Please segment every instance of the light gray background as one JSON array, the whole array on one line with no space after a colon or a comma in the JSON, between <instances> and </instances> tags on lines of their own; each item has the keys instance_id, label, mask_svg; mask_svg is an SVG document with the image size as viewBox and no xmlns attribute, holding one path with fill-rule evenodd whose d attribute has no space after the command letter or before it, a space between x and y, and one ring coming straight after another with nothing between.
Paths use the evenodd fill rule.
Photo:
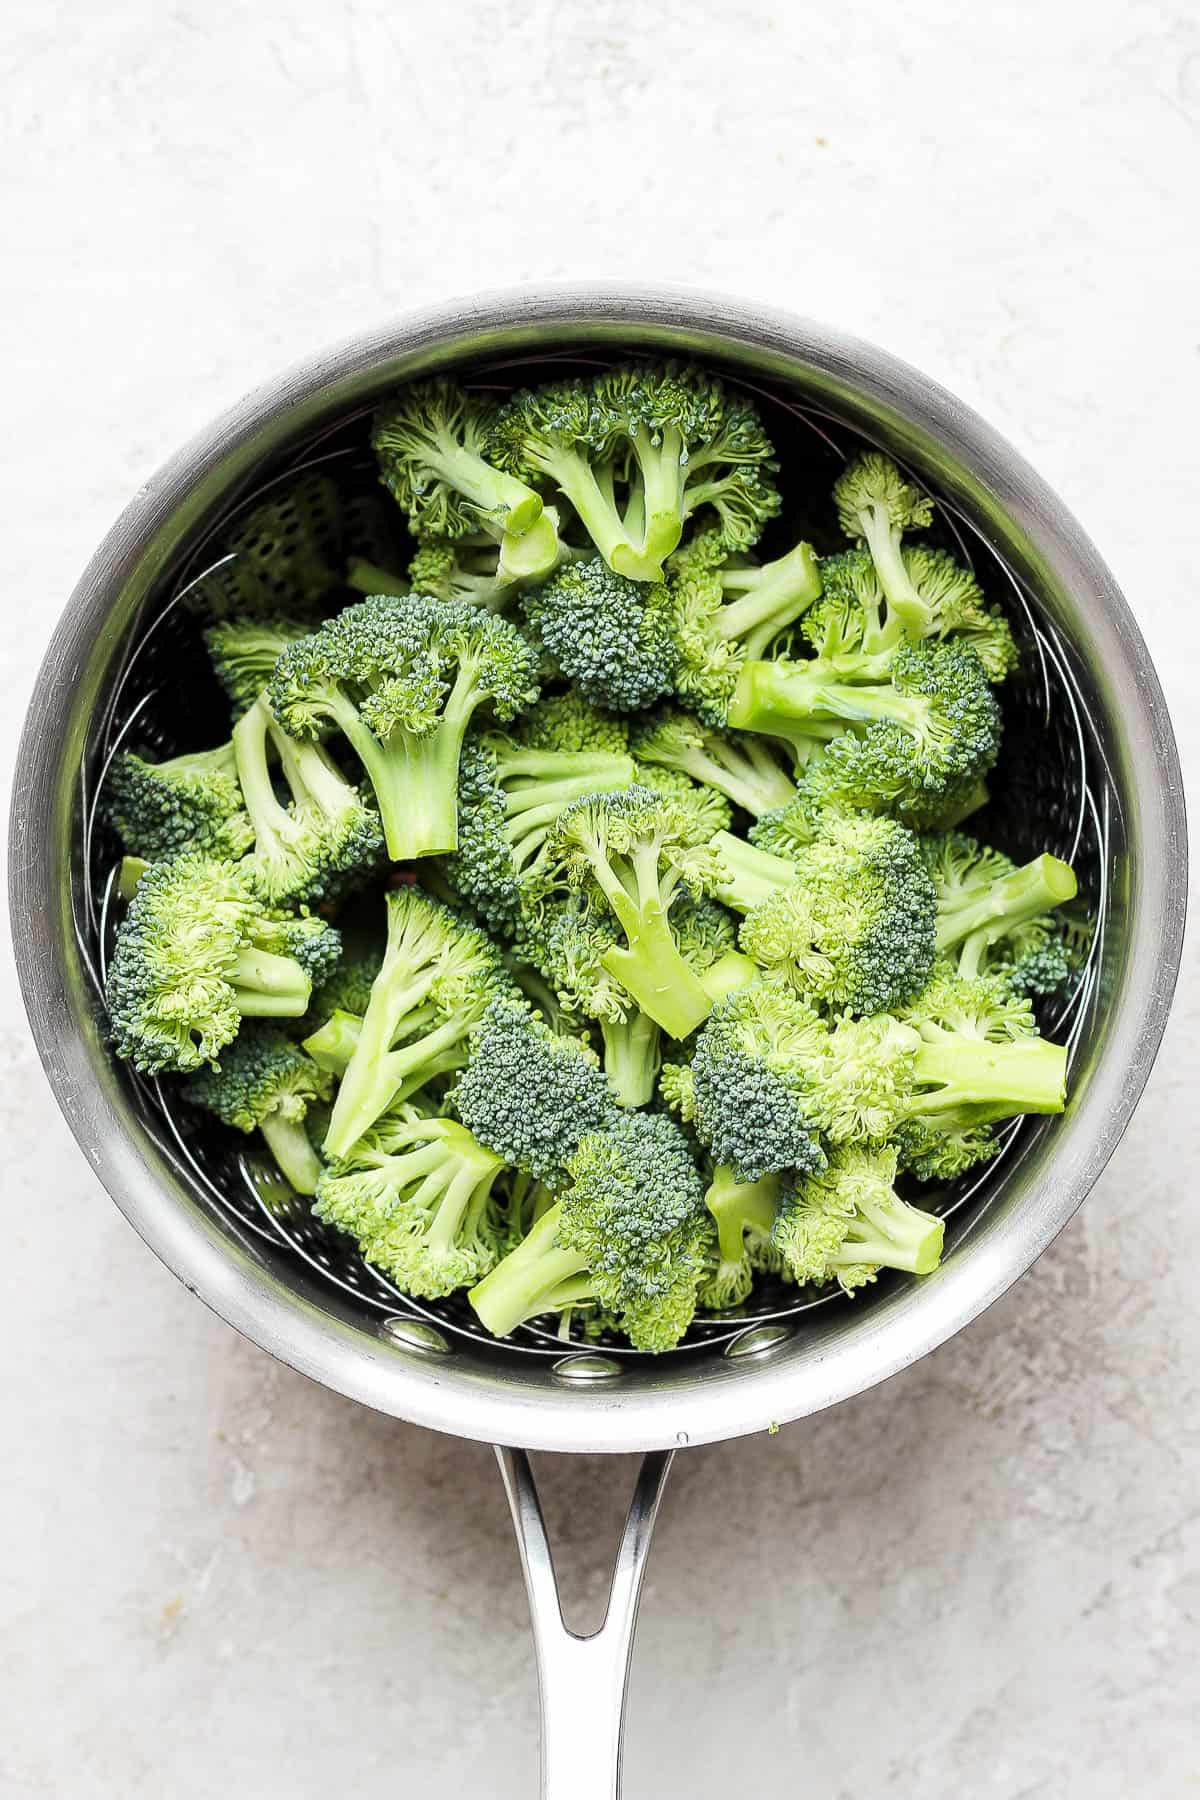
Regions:
<instances>
[{"instance_id":1,"label":"light gray background","mask_svg":"<svg viewBox=\"0 0 1200 1800\"><path fill-rule=\"evenodd\" d=\"M1189 766L1198 748L1197 418L1200 414L1200 22L1184 0L772 5L763 0L516 0L487 4L17 0L2 37L4 364L0 489L7 503L2 734L10 752L35 666L65 594L116 511L173 446L267 371L389 311L481 286L552 277L665 277L711 285L825 316L923 365L1006 431L1080 515L1122 578L1161 668ZM881 1391L773 1437L685 1454L667 1497L636 1657L628 1762L629 1800L749 1794L1165 1800L1200 1793L1193 1713L1200 1634L1200 1425L1197 1413L1197 983L1190 978L1138 1119L1089 1205L1029 1278L963 1337ZM5 1166L0 1794L129 1800L477 1794L526 1800L534 1786L534 1687L518 1568L490 1453L374 1417L273 1365L195 1303L138 1243L90 1176L46 1090L7 967L1 1002ZM548 1497L579 1592L595 1601L630 1463L544 1464Z\"/></svg>"}]
</instances>

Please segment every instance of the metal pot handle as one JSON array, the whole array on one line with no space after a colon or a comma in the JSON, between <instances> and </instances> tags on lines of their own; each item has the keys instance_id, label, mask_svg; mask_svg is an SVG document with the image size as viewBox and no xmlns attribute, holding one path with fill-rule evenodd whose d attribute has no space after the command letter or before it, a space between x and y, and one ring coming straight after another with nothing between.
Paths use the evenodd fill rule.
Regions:
<instances>
[{"instance_id":1,"label":"metal pot handle","mask_svg":"<svg viewBox=\"0 0 1200 1800\"><path fill-rule=\"evenodd\" d=\"M529 1604L537 1665L541 1718L541 1800L620 1800L622 1745L627 1680L641 1588L657 1512L674 1452L651 1452L644 1457L615 1560L604 1621L596 1632L583 1636L568 1629L563 1618L551 1549L529 1457L524 1450L495 1446L516 1534Z\"/></svg>"}]
</instances>

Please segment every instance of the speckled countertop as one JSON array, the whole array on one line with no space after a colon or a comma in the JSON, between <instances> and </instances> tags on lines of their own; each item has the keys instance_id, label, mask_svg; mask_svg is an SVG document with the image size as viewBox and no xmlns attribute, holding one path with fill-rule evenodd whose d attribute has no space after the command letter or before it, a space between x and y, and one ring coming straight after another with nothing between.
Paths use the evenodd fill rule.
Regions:
<instances>
[{"instance_id":1,"label":"speckled countertop","mask_svg":"<svg viewBox=\"0 0 1200 1800\"><path fill-rule=\"evenodd\" d=\"M743 292L833 319L924 366L1005 430L1079 513L1126 586L1172 699L1188 772L1200 749L1196 416L1200 416L1200 19L1180 0L965 8L948 0L809 6L667 0L637 13L617 0L473 3L13 0L0 35L3 113L6 578L2 732L7 768L29 684L61 602L95 542L139 482L188 433L268 370L389 311L481 286L548 277L666 277ZM1161 1061L1135 1122L1092 1200L1035 1271L980 1323L887 1388L775 1436L686 1454L667 1497L636 1652L627 1767L630 1800L761 1794L1171 1800L1200 1792L1195 1673L1200 1645L1200 1346L1194 1257L1199 989L1188 973ZM44 1086L7 964L2 969L6 1474L0 1484L0 1793L59 1800L475 1794L526 1800L535 1785L535 1685L517 1562L490 1453L372 1416L271 1363L195 1303L137 1241L90 1176ZM544 1467L569 1579L594 1601L633 1465L589 1460Z\"/></svg>"}]
</instances>

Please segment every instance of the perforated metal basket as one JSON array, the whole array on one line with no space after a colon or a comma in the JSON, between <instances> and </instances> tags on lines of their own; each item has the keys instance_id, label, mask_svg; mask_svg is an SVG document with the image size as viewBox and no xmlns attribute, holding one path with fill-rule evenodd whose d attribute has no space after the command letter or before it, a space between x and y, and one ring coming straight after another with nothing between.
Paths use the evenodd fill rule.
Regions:
<instances>
[{"instance_id":1,"label":"perforated metal basket","mask_svg":"<svg viewBox=\"0 0 1200 1800\"><path fill-rule=\"evenodd\" d=\"M1012 450L950 396L878 351L808 323L706 296L587 289L493 296L396 323L337 348L266 385L187 447L138 496L105 541L73 595L41 672L22 743L12 821L12 900L18 960L38 1047L68 1120L106 1186L156 1252L221 1315L294 1367L384 1411L463 1435L536 1448L662 1451L754 1430L819 1409L893 1373L957 1331L1026 1270L1086 1195L1128 1120L1158 1047L1181 951L1186 853L1180 772L1160 688L1127 606L1080 528ZM1096 934L1076 989L1045 1029L1071 1042L1070 1107L1064 1118L1013 1125L998 1159L937 1199L948 1220L945 1263L925 1280L883 1280L851 1301L782 1289L764 1294L752 1313L699 1322L681 1351L659 1358L571 1343L529 1327L510 1343L492 1343L459 1305L407 1301L259 1167L243 1141L182 1116L157 1085L115 1068L105 1048L100 991L115 849L98 823L97 797L107 759L130 732L165 749L212 739L202 687L178 595L211 564L214 533L289 473L315 464L350 479L364 462L364 417L379 392L437 369L495 388L646 347L701 357L756 393L789 475L786 515L820 521L838 459L865 442L888 448L938 499L937 528L1008 610L1024 648L1020 676L1005 686L1006 740L982 834L1019 855L1050 849L1074 863ZM642 1555L664 1458L651 1464L630 1527L604 1662L614 1697L620 1689ZM547 1576L526 1463L508 1454L505 1465L535 1602ZM616 1764L616 1733L597 1756Z\"/></svg>"}]
</instances>

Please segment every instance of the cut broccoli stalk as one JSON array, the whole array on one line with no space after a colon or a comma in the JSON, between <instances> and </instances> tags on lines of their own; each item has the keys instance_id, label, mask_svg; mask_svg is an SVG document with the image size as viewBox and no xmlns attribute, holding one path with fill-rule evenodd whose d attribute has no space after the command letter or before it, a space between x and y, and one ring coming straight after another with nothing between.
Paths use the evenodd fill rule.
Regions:
<instances>
[{"instance_id":1,"label":"cut broccoli stalk","mask_svg":"<svg viewBox=\"0 0 1200 1800\"><path fill-rule=\"evenodd\" d=\"M600 1023L604 1049L604 1069L618 1101L627 1108L645 1106L653 1096L661 1060L661 1030L656 1022L640 1010L634 1008L626 1020L602 1018Z\"/></svg>"},{"instance_id":2,"label":"cut broccoli stalk","mask_svg":"<svg viewBox=\"0 0 1200 1800\"><path fill-rule=\"evenodd\" d=\"M916 1054L912 1075L917 1089L903 1106L908 1117L966 1107L996 1119L1025 1114L1058 1114L1065 1106L1067 1052L1065 1047L1036 1037L1005 1043L995 1043L954 1032L923 1040Z\"/></svg>"},{"instance_id":3,"label":"cut broccoli stalk","mask_svg":"<svg viewBox=\"0 0 1200 1800\"><path fill-rule=\"evenodd\" d=\"M740 913L749 913L765 899L784 888L795 885L799 877L794 863L787 858L762 849L726 831L720 831L712 838L712 846L721 861L721 875L711 886L711 891L716 898Z\"/></svg>"},{"instance_id":4,"label":"cut broccoli stalk","mask_svg":"<svg viewBox=\"0 0 1200 1800\"><path fill-rule=\"evenodd\" d=\"M937 947L940 952L961 945L959 968L965 976L979 973L990 946L1076 896L1077 880L1069 864L1045 853L1007 875L1001 876L981 888L965 890L957 904L939 909L937 924Z\"/></svg>"},{"instance_id":5,"label":"cut broccoli stalk","mask_svg":"<svg viewBox=\"0 0 1200 1800\"><path fill-rule=\"evenodd\" d=\"M769 1238L773 1230L782 1178L779 1173L769 1173L754 1181L741 1181L730 1166L718 1166L705 1196L705 1203L715 1222L717 1231L718 1265L707 1281L704 1297L706 1304L718 1308L739 1304L748 1291L752 1275L745 1248L745 1236L748 1231L761 1238Z\"/></svg>"},{"instance_id":6,"label":"cut broccoli stalk","mask_svg":"<svg viewBox=\"0 0 1200 1800\"><path fill-rule=\"evenodd\" d=\"M259 1128L280 1170L296 1193L304 1195L314 1194L322 1172L322 1165L312 1145L302 1121L277 1111L264 1116L259 1122Z\"/></svg>"},{"instance_id":7,"label":"cut broccoli stalk","mask_svg":"<svg viewBox=\"0 0 1200 1800\"><path fill-rule=\"evenodd\" d=\"M618 881L597 875L627 940L627 945L610 947L602 953L601 964L617 978L642 1011L676 1039L686 1037L706 1019L712 1004L700 977L682 955L676 943L666 909L659 898L657 859L650 868L637 868L638 884L636 894L632 899Z\"/></svg>"},{"instance_id":8,"label":"cut broccoli stalk","mask_svg":"<svg viewBox=\"0 0 1200 1800\"><path fill-rule=\"evenodd\" d=\"M346 565L346 584L364 595L380 595L403 596L412 590L412 583L403 576L395 574L363 557L352 557Z\"/></svg>"},{"instance_id":9,"label":"cut broccoli stalk","mask_svg":"<svg viewBox=\"0 0 1200 1800\"><path fill-rule=\"evenodd\" d=\"M803 541L786 555L762 566L725 566L720 575L723 591L740 596L719 608L712 621L713 630L725 640L741 640L745 655L751 660L763 657L776 634L820 598L822 583L818 560L811 546Z\"/></svg>"},{"instance_id":10,"label":"cut broccoli stalk","mask_svg":"<svg viewBox=\"0 0 1200 1800\"><path fill-rule=\"evenodd\" d=\"M245 1017L301 1017L307 1009L311 993L311 978L294 958L262 950L252 945L245 945L238 950L227 978L233 990L239 1012Z\"/></svg>"},{"instance_id":11,"label":"cut broccoli stalk","mask_svg":"<svg viewBox=\"0 0 1200 1800\"><path fill-rule=\"evenodd\" d=\"M702 983L714 1006L727 996L759 979L760 973L758 966L750 957L732 949L725 953L700 974Z\"/></svg>"},{"instance_id":12,"label":"cut broccoli stalk","mask_svg":"<svg viewBox=\"0 0 1200 1800\"><path fill-rule=\"evenodd\" d=\"M470 1302L480 1320L495 1337L506 1337L519 1325L540 1314L570 1304L583 1304L596 1299L595 1286L588 1273L588 1256L562 1246L557 1239L564 1209L560 1201L544 1212L518 1246L470 1292Z\"/></svg>"},{"instance_id":13,"label":"cut broccoli stalk","mask_svg":"<svg viewBox=\"0 0 1200 1800\"><path fill-rule=\"evenodd\" d=\"M857 1198L856 1213L839 1248L825 1255L826 1267L832 1270L858 1268L864 1265L889 1268L915 1274L930 1274L940 1263L944 1234L944 1221L909 1205L894 1193L874 1195L861 1195Z\"/></svg>"},{"instance_id":14,"label":"cut broccoli stalk","mask_svg":"<svg viewBox=\"0 0 1200 1800\"><path fill-rule=\"evenodd\" d=\"M376 795L389 856L395 861L407 861L455 850L458 842L457 783L462 744L478 701L472 689L470 670L461 667L436 728L421 735L398 726L381 741L365 724L353 704L337 692L332 697L331 714L363 763Z\"/></svg>"}]
</instances>

